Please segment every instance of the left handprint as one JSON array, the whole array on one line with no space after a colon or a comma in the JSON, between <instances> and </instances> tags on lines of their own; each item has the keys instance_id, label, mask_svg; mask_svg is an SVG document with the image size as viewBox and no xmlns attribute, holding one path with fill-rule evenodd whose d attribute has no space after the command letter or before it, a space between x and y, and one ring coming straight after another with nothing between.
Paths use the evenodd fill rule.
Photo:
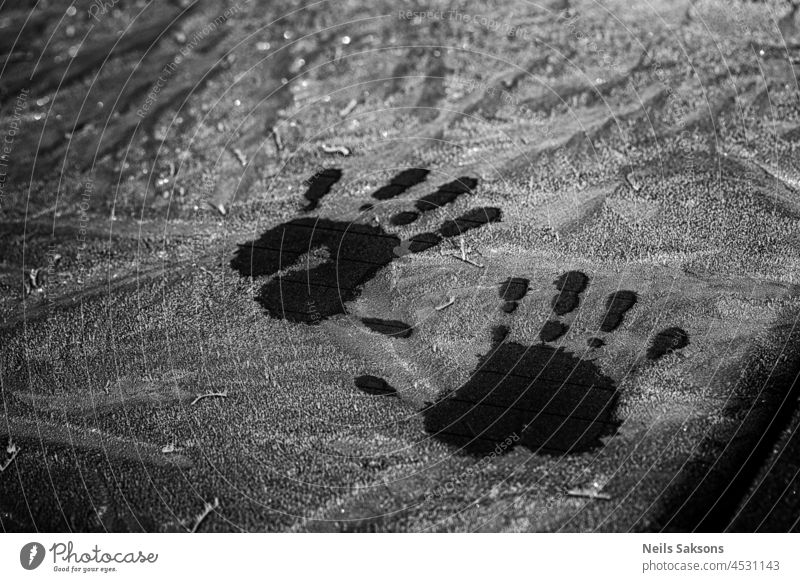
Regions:
<instances>
[{"instance_id":1,"label":"left handprint","mask_svg":"<svg viewBox=\"0 0 800 582\"><path fill-rule=\"evenodd\" d=\"M438 244L443 240L501 219L501 210L491 207L473 208L457 219L445 221L436 231L416 235L405 241L385 231L381 226L326 219L314 216L298 218L270 229L257 239L240 245L230 265L243 276L266 276L277 275L263 285L256 299L271 317L301 323L314 324L327 317L347 312L345 304L358 296L361 286L375 276L379 270L405 254L424 251ZM441 186L434 192L415 201L413 211L398 212L391 219L391 223L398 226L412 223L422 214L439 208L470 192L478 184L474 178L462 177ZM400 173L372 195L376 200L386 200L397 197L426 178L428 170L413 168ZM306 210L313 209L341 177L341 170L329 169L317 173L309 181Z\"/></svg>"}]
</instances>

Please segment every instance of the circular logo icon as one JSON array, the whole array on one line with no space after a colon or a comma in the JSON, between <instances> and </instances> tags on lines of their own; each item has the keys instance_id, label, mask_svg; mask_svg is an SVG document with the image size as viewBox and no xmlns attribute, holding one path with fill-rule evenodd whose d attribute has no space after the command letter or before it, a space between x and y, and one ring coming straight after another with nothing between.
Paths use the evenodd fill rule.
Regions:
<instances>
[{"instance_id":1,"label":"circular logo icon","mask_svg":"<svg viewBox=\"0 0 800 582\"><path fill-rule=\"evenodd\" d=\"M35 542L30 542L23 546L20 553L20 562L23 568L27 570L33 570L40 566L45 557L45 549L42 544Z\"/></svg>"}]
</instances>

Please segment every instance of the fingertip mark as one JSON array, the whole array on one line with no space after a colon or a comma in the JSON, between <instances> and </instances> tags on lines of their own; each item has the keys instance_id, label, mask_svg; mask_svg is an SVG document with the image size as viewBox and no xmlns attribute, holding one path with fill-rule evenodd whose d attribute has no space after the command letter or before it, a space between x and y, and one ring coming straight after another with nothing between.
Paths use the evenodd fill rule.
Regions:
<instances>
[{"instance_id":1,"label":"fingertip mark","mask_svg":"<svg viewBox=\"0 0 800 582\"><path fill-rule=\"evenodd\" d=\"M615 330L620 326L623 321L625 314L636 304L638 297L635 292L628 290L621 290L613 293L609 295L606 301L606 312L600 326L600 330L607 333Z\"/></svg>"},{"instance_id":2,"label":"fingertip mark","mask_svg":"<svg viewBox=\"0 0 800 582\"><path fill-rule=\"evenodd\" d=\"M679 327L671 327L661 331L654 337L650 346L647 352L647 359L656 360L669 353L683 348L687 346L689 342L689 338L687 332Z\"/></svg>"},{"instance_id":3,"label":"fingertip mark","mask_svg":"<svg viewBox=\"0 0 800 582\"><path fill-rule=\"evenodd\" d=\"M308 200L308 204L302 209L305 211L310 211L317 208L321 199L329 193L332 188L342 177L342 170L337 168L327 168L316 173L306 181L308 188L304 196Z\"/></svg>"},{"instance_id":4,"label":"fingertip mark","mask_svg":"<svg viewBox=\"0 0 800 582\"><path fill-rule=\"evenodd\" d=\"M370 375L362 375L354 379L355 386L367 394L379 396L397 396L397 390L386 382L384 379Z\"/></svg>"},{"instance_id":5,"label":"fingertip mark","mask_svg":"<svg viewBox=\"0 0 800 582\"><path fill-rule=\"evenodd\" d=\"M542 342L552 342L564 335L568 331L569 327L561 322L551 320L545 323L540 331L539 336Z\"/></svg>"}]
</instances>

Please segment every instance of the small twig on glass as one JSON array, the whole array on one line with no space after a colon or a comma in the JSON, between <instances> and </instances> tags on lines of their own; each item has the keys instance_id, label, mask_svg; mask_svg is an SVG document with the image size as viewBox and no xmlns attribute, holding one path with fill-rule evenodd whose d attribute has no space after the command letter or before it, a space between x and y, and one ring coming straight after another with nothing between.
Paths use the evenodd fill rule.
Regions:
<instances>
[{"instance_id":1,"label":"small twig on glass","mask_svg":"<svg viewBox=\"0 0 800 582\"><path fill-rule=\"evenodd\" d=\"M9 438L8 445L6 449L7 453L11 456L0 466L0 472L6 471L4 470L9 467L16 457L21 449L14 443L10 437Z\"/></svg>"},{"instance_id":2,"label":"small twig on glass","mask_svg":"<svg viewBox=\"0 0 800 582\"><path fill-rule=\"evenodd\" d=\"M211 392L199 395L193 400L191 404L193 405L203 399L208 398L227 398L228 394L226 390L221 392Z\"/></svg>"},{"instance_id":3,"label":"small twig on glass","mask_svg":"<svg viewBox=\"0 0 800 582\"><path fill-rule=\"evenodd\" d=\"M601 491L602 485L596 482L587 486L575 487L565 492L567 496L588 498L602 500L610 500L612 499L610 495Z\"/></svg>"},{"instance_id":4,"label":"small twig on glass","mask_svg":"<svg viewBox=\"0 0 800 582\"><path fill-rule=\"evenodd\" d=\"M218 498L214 498L214 504L206 502L203 510L195 519L194 525L190 531L195 534L200 526L210 513L214 511L220 507Z\"/></svg>"},{"instance_id":5,"label":"small twig on glass","mask_svg":"<svg viewBox=\"0 0 800 582\"><path fill-rule=\"evenodd\" d=\"M462 257L458 255L454 254L453 257L462 261L466 263L474 266L478 268L485 268L485 266L472 260L467 257Z\"/></svg>"},{"instance_id":6,"label":"small twig on glass","mask_svg":"<svg viewBox=\"0 0 800 582\"><path fill-rule=\"evenodd\" d=\"M448 299L448 301L440 305L435 307L435 310L440 311L450 306L455 302L455 297L451 295Z\"/></svg>"}]
</instances>

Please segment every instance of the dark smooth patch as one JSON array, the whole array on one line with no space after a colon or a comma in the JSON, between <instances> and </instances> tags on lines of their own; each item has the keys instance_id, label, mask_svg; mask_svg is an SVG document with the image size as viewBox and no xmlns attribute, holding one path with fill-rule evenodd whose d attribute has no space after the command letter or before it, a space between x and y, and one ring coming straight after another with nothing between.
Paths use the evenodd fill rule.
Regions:
<instances>
[{"instance_id":1,"label":"dark smooth patch","mask_svg":"<svg viewBox=\"0 0 800 582\"><path fill-rule=\"evenodd\" d=\"M380 200L386 200L391 199L400 195L415 185L424 181L429 174L429 170L418 168L413 168L402 171L391 179L389 184L379 189L372 194L373 198Z\"/></svg>"},{"instance_id":2,"label":"dark smooth patch","mask_svg":"<svg viewBox=\"0 0 800 582\"><path fill-rule=\"evenodd\" d=\"M333 315L347 313L345 305L360 295L362 285L374 277L380 269L408 251L414 253L426 250L440 243L445 236L454 236L500 219L501 213L498 208L475 208L454 221L444 224L439 232L431 232L415 235L404 246L399 238L386 232L381 226L307 217L296 219L269 229L257 239L240 245L229 265L243 277L274 276L260 288L256 301L262 305L270 317L314 325ZM326 250L330 260L310 267L302 260L309 252L321 249ZM319 187L325 179L342 175L322 172L313 182L312 188ZM423 175L418 173L416 178L402 178L406 183Z\"/></svg>"},{"instance_id":3,"label":"dark smooth patch","mask_svg":"<svg viewBox=\"0 0 800 582\"><path fill-rule=\"evenodd\" d=\"M507 301L519 301L527 294L530 282L527 278L511 277L502 283L499 290L499 294L501 298Z\"/></svg>"},{"instance_id":4,"label":"dark smooth patch","mask_svg":"<svg viewBox=\"0 0 800 582\"><path fill-rule=\"evenodd\" d=\"M397 257L392 251L402 243L399 238L388 234L377 226L307 217L293 220L266 231L259 239L240 245L231 263L231 267L242 275L254 277L272 275L295 265L310 249L325 248L333 259L308 270L298 263L297 269L275 277L261 287L257 300L266 310L271 317L312 324L332 315L346 313L344 303L355 299L360 293L360 285L374 277L380 269Z\"/></svg>"},{"instance_id":5,"label":"dark smooth patch","mask_svg":"<svg viewBox=\"0 0 800 582\"><path fill-rule=\"evenodd\" d=\"M451 182L442 185L439 189L440 191L453 192L461 194L471 192L478 185L478 180L470 177L463 176Z\"/></svg>"},{"instance_id":6,"label":"dark smooth patch","mask_svg":"<svg viewBox=\"0 0 800 582\"><path fill-rule=\"evenodd\" d=\"M506 313L511 313L515 311L518 305L519 304L515 301L505 301L501 307L501 309Z\"/></svg>"},{"instance_id":7,"label":"dark smooth patch","mask_svg":"<svg viewBox=\"0 0 800 582\"><path fill-rule=\"evenodd\" d=\"M618 291L609 295L606 301L606 312L600 327L600 330L604 332L611 332L618 328L622 323L625 313L631 309L637 301L637 296L635 292L627 290Z\"/></svg>"},{"instance_id":8,"label":"dark smooth patch","mask_svg":"<svg viewBox=\"0 0 800 582\"><path fill-rule=\"evenodd\" d=\"M422 411L426 431L441 441L460 448L469 455L482 455L493 450L503 454L518 445L542 454L560 455L587 452L602 446L602 439L615 433L619 424L614 419L616 389L613 380L602 374L595 365L563 350L544 345L526 346L513 342L498 344L490 352L481 358L470 379L453 393Z\"/></svg>"},{"instance_id":9,"label":"dark smooth patch","mask_svg":"<svg viewBox=\"0 0 800 582\"><path fill-rule=\"evenodd\" d=\"M438 191L418 199L415 203L415 207L421 212L426 212L435 210L447 204L454 202L459 196L459 194L454 192L442 192Z\"/></svg>"},{"instance_id":10,"label":"dark smooth patch","mask_svg":"<svg viewBox=\"0 0 800 582\"><path fill-rule=\"evenodd\" d=\"M374 207L375 206L371 203L365 203L358 209L362 212L372 210Z\"/></svg>"},{"instance_id":11,"label":"dark smooth patch","mask_svg":"<svg viewBox=\"0 0 800 582\"><path fill-rule=\"evenodd\" d=\"M540 331L539 336L543 342L552 342L564 335L570 327L560 322L551 320L545 323Z\"/></svg>"},{"instance_id":12,"label":"dark smooth patch","mask_svg":"<svg viewBox=\"0 0 800 582\"><path fill-rule=\"evenodd\" d=\"M411 224L419 218L419 214L415 212L411 211L403 211L398 213L397 213L390 218L390 224L397 226L401 226Z\"/></svg>"},{"instance_id":13,"label":"dark smooth patch","mask_svg":"<svg viewBox=\"0 0 800 582\"><path fill-rule=\"evenodd\" d=\"M560 316L571 312L578 307L580 300L580 295L585 289L588 283L589 279L585 274L579 271L570 271L561 275L554 283L559 292L552 300L552 308L555 314Z\"/></svg>"},{"instance_id":14,"label":"dark smooth patch","mask_svg":"<svg viewBox=\"0 0 800 582\"><path fill-rule=\"evenodd\" d=\"M492 341L495 346L503 342L509 333L509 329L507 326L499 325L492 328Z\"/></svg>"},{"instance_id":15,"label":"dark smooth patch","mask_svg":"<svg viewBox=\"0 0 800 582\"><path fill-rule=\"evenodd\" d=\"M653 360L657 359L676 350L681 349L687 346L689 342L689 338L687 332L679 327L670 327L657 333L647 351L647 358Z\"/></svg>"},{"instance_id":16,"label":"dark smooth patch","mask_svg":"<svg viewBox=\"0 0 800 582\"><path fill-rule=\"evenodd\" d=\"M462 177L454 181L443 185L434 192L423 197L417 200L415 204L416 208L421 212L431 211L453 202L461 196L475 188L477 184L477 180L469 177Z\"/></svg>"},{"instance_id":17,"label":"dark smooth patch","mask_svg":"<svg viewBox=\"0 0 800 582\"><path fill-rule=\"evenodd\" d=\"M501 221L502 213L499 208L491 207L474 208L458 218L445 222L439 230L441 236L448 238L460 235L472 229L483 226L488 223Z\"/></svg>"},{"instance_id":18,"label":"dark smooth patch","mask_svg":"<svg viewBox=\"0 0 800 582\"><path fill-rule=\"evenodd\" d=\"M568 291L563 291L554 297L551 304L553 310L555 314L561 316L570 313L578 307L580 300L579 294Z\"/></svg>"},{"instance_id":19,"label":"dark smooth patch","mask_svg":"<svg viewBox=\"0 0 800 582\"><path fill-rule=\"evenodd\" d=\"M397 393L396 389L387 383L384 379L370 375L362 375L354 379L354 385L364 392L371 395L396 395Z\"/></svg>"},{"instance_id":20,"label":"dark smooth patch","mask_svg":"<svg viewBox=\"0 0 800 582\"><path fill-rule=\"evenodd\" d=\"M413 236L410 240L410 244L407 246L412 253L421 252L438 244L442 241L442 237L435 233L423 233Z\"/></svg>"},{"instance_id":21,"label":"dark smooth patch","mask_svg":"<svg viewBox=\"0 0 800 582\"><path fill-rule=\"evenodd\" d=\"M386 200L394 198L400 195L405 192L409 188L404 186L395 184L389 184L382 187L373 193L373 197L380 200Z\"/></svg>"},{"instance_id":22,"label":"dark smooth patch","mask_svg":"<svg viewBox=\"0 0 800 582\"><path fill-rule=\"evenodd\" d=\"M605 343L601 338L593 337L594 338L589 338L587 341L587 345L592 348L599 348L604 347Z\"/></svg>"},{"instance_id":23,"label":"dark smooth patch","mask_svg":"<svg viewBox=\"0 0 800 582\"><path fill-rule=\"evenodd\" d=\"M413 329L410 325L398 320L386 320L378 318L363 318L361 320L364 325L373 331L394 337L407 338L412 335Z\"/></svg>"},{"instance_id":24,"label":"dark smooth patch","mask_svg":"<svg viewBox=\"0 0 800 582\"><path fill-rule=\"evenodd\" d=\"M570 291L576 293L582 293L586 288L589 281L589 277L581 271L568 271L563 274L553 282L557 289L563 291Z\"/></svg>"},{"instance_id":25,"label":"dark smooth patch","mask_svg":"<svg viewBox=\"0 0 800 582\"><path fill-rule=\"evenodd\" d=\"M321 199L330 192L334 184L338 182L342 176L342 170L335 168L328 168L318 172L306 181L308 188L304 196L309 202L303 209L305 211L310 211L317 208Z\"/></svg>"}]
</instances>

